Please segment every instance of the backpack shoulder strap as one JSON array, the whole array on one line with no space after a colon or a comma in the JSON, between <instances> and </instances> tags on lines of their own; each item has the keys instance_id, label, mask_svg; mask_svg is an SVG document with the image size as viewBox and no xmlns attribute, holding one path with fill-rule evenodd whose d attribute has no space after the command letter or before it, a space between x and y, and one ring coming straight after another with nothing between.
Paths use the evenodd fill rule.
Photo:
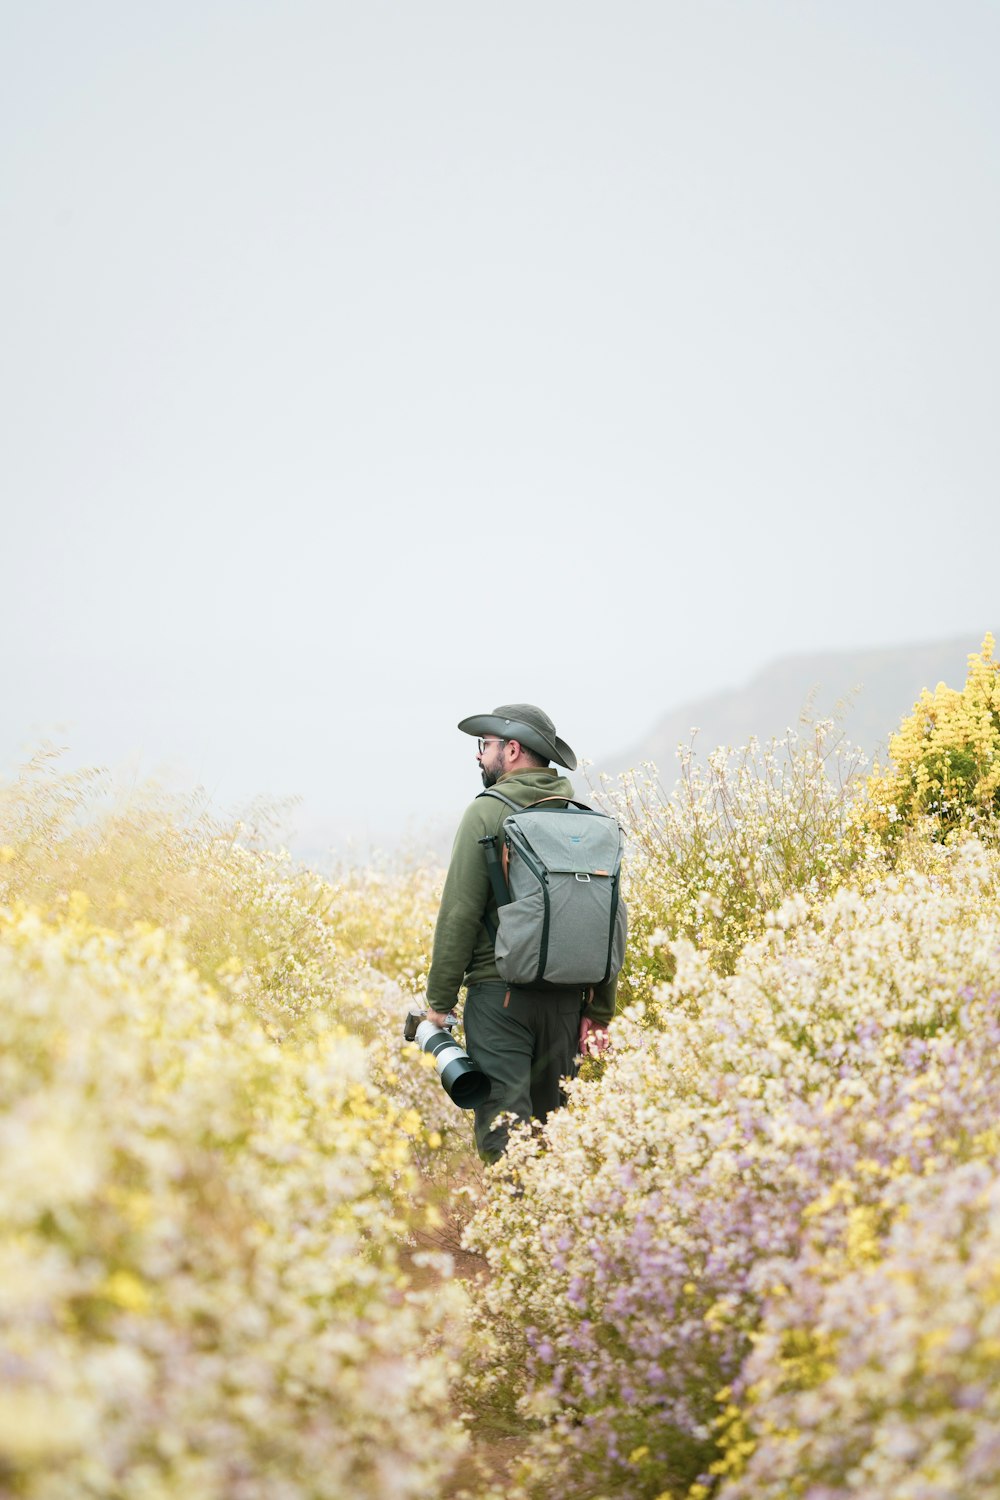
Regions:
<instances>
[{"instance_id":1,"label":"backpack shoulder strap","mask_svg":"<svg viewBox=\"0 0 1000 1500\"><path fill-rule=\"evenodd\" d=\"M516 811L523 810L520 805L496 789L491 787L478 794L476 799L487 797L494 798L503 802Z\"/></svg>"},{"instance_id":2,"label":"backpack shoulder strap","mask_svg":"<svg viewBox=\"0 0 1000 1500\"><path fill-rule=\"evenodd\" d=\"M498 854L494 837L487 836L478 840L483 849L491 887L498 908L510 902L509 890L506 883L505 872ZM476 795L477 799L481 797L491 797L504 803L514 810L518 810L518 804L491 787ZM496 925L486 911L482 919L491 940L495 941L497 933Z\"/></svg>"},{"instance_id":3,"label":"backpack shoulder strap","mask_svg":"<svg viewBox=\"0 0 1000 1500\"><path fill-rule=\"evenodd\" d=\"M557 801L584 811L594 811L586 804L577 800L554 795L549 795L517 809L520 811L525 811L539 806L547 802Z\"/></svg>"},{"instance_id":4,"label":"backpack shoulder strap","mask_svg":"<svg viewBox=\"0 0 1000 1500\"><path fill-rule=\"evenodd\" d=\"M581 801L557 795L551 795L540 798L528 804L520 804L506 796L495 787L491 787L478 794L476 798L492 797L503 802L517 812L523 812L549 802L558 802L587 811L594 811L589 805Z\"/></svg>"}]
</instances>

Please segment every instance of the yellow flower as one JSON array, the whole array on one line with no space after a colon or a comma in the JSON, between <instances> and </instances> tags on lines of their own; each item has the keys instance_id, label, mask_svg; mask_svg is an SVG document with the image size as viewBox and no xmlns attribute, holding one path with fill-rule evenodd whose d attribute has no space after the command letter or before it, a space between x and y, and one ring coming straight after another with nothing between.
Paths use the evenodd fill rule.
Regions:
<instances>
[{"instance_id":1,"label":"yellow flower","mask_svg":"<svg viewBox=\"0 0 1000 1500\"><path fill-rule=\"evenodd\" d=\"M90 899L83 891L73 890L70 894L68 902L68 914L71 920L80 920L85 916L91 905Z\"/></svg>"},{"instance_id":2,"label":"yellow flower","mask_svg":"<svg viewBox=\"0 0 1000 1500\"><path fill-rule=\"evenodd\" d=\"M135 1274L126 1270L118 1270L105 1279L100 1288L100 1295L117 1306L127 1311L139 1313L147 1311L150 1305L150 1296L147 1288Z\"/></svg>"}]
</instances>

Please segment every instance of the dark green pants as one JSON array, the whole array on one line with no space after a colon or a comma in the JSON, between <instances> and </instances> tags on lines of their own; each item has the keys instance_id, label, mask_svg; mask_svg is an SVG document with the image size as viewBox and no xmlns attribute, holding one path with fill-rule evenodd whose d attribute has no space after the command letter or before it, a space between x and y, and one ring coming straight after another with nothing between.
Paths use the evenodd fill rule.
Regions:
<instances>
[{"instance_id":1,"label":"dark green pants","mask_svg":"<svg viewBox=\"0 0 1000 1500\"><path fill-rule=\"evenodd\" d=\"M560 1080L575 1074L581 1016L586 996L582 991L543 992L520 989L509 991L503 981L479 983L468 988L463 1015L465 1043L471 1057L493 1082L488 1103L475 1108L475 1140L481 1158L489 1164L500 1159L506 1147L510 1125L493 1123L498 1115L510 1112L520 1120L535 1118L544 1122L548 1113L565 1102Z\"/></svg>"}]
</instances>

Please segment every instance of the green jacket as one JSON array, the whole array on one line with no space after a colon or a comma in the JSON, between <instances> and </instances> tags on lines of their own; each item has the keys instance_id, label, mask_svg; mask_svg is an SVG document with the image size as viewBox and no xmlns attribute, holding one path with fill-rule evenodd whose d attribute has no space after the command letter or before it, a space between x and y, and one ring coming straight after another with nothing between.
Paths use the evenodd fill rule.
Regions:
<instances>
[{"instance_id":1,"label":"green jacket","mask_svg":"<svg viewBox=\"0 0 1000 1500\"><path fill-rule=\"evenodd\" d=\"M502 843L502 825L511 810L497 798L480 796L466 809L456 835L437 919L427 991L428 1005L444 1013L455 1007L460 987L488 981L502 982L495 963L493 942L482 919L487 912L495 923L497 910L489 879L485 854L478 840L488 836L496 837L498 850ZM505 796L525 807L549 795L573 799L573 784L553 768L534 768L506 773L496 784ZM598 988L585 1012L592 1020L604 1023L614 1015L617 981L616 977Z\"/></svg>"}]
</instances>

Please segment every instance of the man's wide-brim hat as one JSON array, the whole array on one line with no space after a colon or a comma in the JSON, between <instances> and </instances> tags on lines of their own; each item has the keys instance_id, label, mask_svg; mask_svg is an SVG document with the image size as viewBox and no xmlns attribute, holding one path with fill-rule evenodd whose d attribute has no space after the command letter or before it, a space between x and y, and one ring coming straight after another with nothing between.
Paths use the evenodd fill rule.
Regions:
<instances>
[{"instance_id":1,"label":"man's wide-brim hat","mask_svg":"<svg viewBox=\"0 0 1000 1500\"><path fill-rule=\"evenodd\" d=\"M482 714L462 719L457 728L472 736L495 736L507 740L516 740L529 749L549 760L553 760L571 771L577 768L576 754L556 733L554 723L545 712L533 704L502 704L490 714Z\"/></svg>"}]
</instances>

